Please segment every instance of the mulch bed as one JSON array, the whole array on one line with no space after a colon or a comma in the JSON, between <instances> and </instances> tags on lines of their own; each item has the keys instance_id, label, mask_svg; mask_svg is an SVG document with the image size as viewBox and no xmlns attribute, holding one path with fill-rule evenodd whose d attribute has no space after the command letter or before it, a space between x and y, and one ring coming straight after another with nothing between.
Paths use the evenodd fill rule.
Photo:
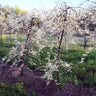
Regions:
<instances>
[{"instance_id":1,"label":"mulch bed","mask_svg":"<svg viewBox=\"0 0 96 96\"><path fill-rule=\"evenodd\" d=\"M30 96L32 96L32 92L36 92L37 94L37 96L96 96L96 89L94 88L88 87L84 87L78 86L71 84L65 84L67 85L63 88L65 89L59 89L55 82L53 81L49 81L51 82L47 85L48 80L46 79L41 79L40 77L42 74L42 72L38 72L36 74L36 72L34 73L33 71L27 70L23 76L20 76L20 68L18 67L13 67L6 65L0 65L0 82L7 83L9 82L10 84L18 82L23 82L25 87L27 88L30 93Z\"/></svg>"}]
</instances>

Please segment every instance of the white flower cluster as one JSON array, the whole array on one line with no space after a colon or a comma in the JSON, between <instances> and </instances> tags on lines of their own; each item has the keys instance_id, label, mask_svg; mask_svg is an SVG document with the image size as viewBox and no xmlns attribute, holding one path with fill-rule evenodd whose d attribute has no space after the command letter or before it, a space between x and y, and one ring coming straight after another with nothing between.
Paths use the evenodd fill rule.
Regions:
<instances>
[{"instance_id":1,"label":"white flower cluster","mask_svg":"<svg viewBox=\"0 0 96 96\"><path fill-rule=\"evenodd\" d=\"M23 60L20 58L23 56L24 48L24 44L23 44L19 42L17 42L16 47L12 47L12 48L9 53L8 55L3 58L2 59L3 62L6 61L8 62L13 60L14 58L13 65L18 65L16 64Z\"/></svg>"},{"instance_id":2,"label":"white flower cluster","mask_svg":"<svg viewBox=\"0 0 96 96\"><path fill-rule=\"evenodd\" d=\"M41 78L47 78L49 80L53 80L52 72L57 71L58 71L58 67L55 63L53 66L53 63L47 63L44 76Z\"/></svg>"},{"instance_id":3,"label":"white flower cluster","mask_svg":"<svg viewBox=\"0 0 96 96\"><path fill-rule=\"evenodd\" d=\"M48 59L48 62L46 66L44 72L45 70L45 74L41 77L43 78L47 78L49 80L53 80L52 72L53 73L55 71L59 72L57 71L59 71L57 63L53 64L52 62L53 61L49 59L49 57L45 58ZM65 70L66 68L66 73L71 71L72 67L72 63L62 62L64 61L60 60L60 64L59 68L60 66L64 67ZM52 60L54 61L55 60L57 59ZM49 61L50 61L50 62L49 63Z\"/></svg>"},{"instance_id":4,"label":"white flower cluster","mask_svg":"<svg viewBox=\"0 0 96 96\"><path fill-rule=\"evenodd\" d=\"M60 65L63 66L66 70L67 68L66 73L71 71L72 67L72 63L62 62L64 63Z\"/></svg>"}]
</instances>

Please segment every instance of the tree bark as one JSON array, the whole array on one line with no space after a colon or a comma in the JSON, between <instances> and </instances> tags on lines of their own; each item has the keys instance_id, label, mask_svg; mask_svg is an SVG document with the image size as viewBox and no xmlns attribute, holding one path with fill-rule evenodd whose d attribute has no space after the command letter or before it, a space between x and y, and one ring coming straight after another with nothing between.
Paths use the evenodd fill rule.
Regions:
<instances>
[{"instance_id":1,"label":"tree bark","mask_svg":"<svg viewBox=\"0 0 96 96\"><path fill-rule=\"evenodd\" d=\"M2 31L4 30L1 30L1 44L2 42Z\"/></svg>"},{"instance_id":2,"label":"tree bark","mask_svg":"<svg viewBox=\"0 0 96 96\"><path fill-rule=\"evenodd\" d=\"M61 34L61 37L59 43L58 50L57 63L58 68L57 75L57 83L60 83L60 76L59 72L60 60L60 56L61 46L64 34L64 30L65 32L64 27ZM70 10L69 6L67 9L66 7L65 13L65 17L63 22L65 23L67 20L67 12L69 8ZM63 23L63 25L64 25L64 24Z\"/></svg>"},{"instance_id":3,"label":"tree bark","mask_svg":"<svg viewBox=\"0 0 96 96\"><path fill-rule=\"evenodd\" d=\"M64 32L64 28L62 31L61 37L59 43L58 51L57 62L58 69L57 74L57 83L60 83L60 79L59 70L60 60L60 56L61 46L63 38Z\"/></svg>"},{"instance_id":4,"label":"tree bark","mask_svg":"<svg viewBox=\"0 0 96 96\"><path fill-rule=\"evenodd\" d=\"M27 46L30 35L31 29L32 31L32 26L34 26L33 23L33 18L30 23L28 28L30 29L28 31L30 32L28 32L26 41L24 51L23 59L21 69L21 76L25 75L24 74L24 69L26 69L25 58L26 53L27 49Z\"/></svg>"}]
</instances>

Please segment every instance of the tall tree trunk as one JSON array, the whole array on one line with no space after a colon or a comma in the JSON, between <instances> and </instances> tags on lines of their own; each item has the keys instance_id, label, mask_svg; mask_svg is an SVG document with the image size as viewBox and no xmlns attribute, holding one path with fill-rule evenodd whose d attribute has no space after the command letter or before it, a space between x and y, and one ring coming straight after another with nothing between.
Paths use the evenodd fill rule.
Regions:
<instances>
[{"instance_id":1,"label":"tall tree trunk","mask_svg":"<svg viewBox=\"0 0 96 96\"><path fill-rule=\"evenodd\" d=\"M64 28L62 31L61 37L59 43L58 50L57 63L58 68L57 75L57 83L60 83L60 79L59 70L60 60L60 56L61 46L63 38L64 32Z\"/></svg>"},{"instance_id":2,"label":"tall tree trunk","mask_svg":"<svg viewBox=\"0 0 96 96\"><path fill-rule=\"evenodd\" d=\"M12 44L11 33L10 29L9 31L10 40L10 44Z\"/></svg>"},{"instance_id":3,"label":"tall tree trunk","mask_svg":"<svg viewBox=\"0 0 96 96\"><path fill-rule=\"evenodd\" d=\"M84 54L86 51L87 41L88 41L85 35L84 40Z\"/></svg>"},{"instance_id":4,"label":"tall tree trunk","mask_svg":"<svg viewBox=\"0 0 96 96\"><path fill-rule=\"evenodd\" d=\"M24 74L24 69L26 69L25 58L26 53L27 49L27 46L30 35L32 28L33 25L34 27L33 23L33 19L32 19L28 27L29 30L28 31L27 37L25 45L23 58L21 70L21 76L25 75Z\"/></svg>"},{"instance_id":5,"label":"tall tree trunk","mask_svg":"<svg viewBox=\"0 0 96 96\"><path fill-rule=\"evenodd\" d=\"M66 61L66 34L65 36L65 51L64 49L65 53L64 55L65 55L64 61Z\"/></svg>"},{"instance_id":6,"label":"tall tree trunk","mask_svg":"<svg viewBox=\"0 0 96 96\"><path fill-rule=\"evenodd\" d=\"M60 56L61 46L64 34L64 30L65 32L64 27L61 34L61 37L59 43L58 50L57 63L58 68L57 75L57 83L60 83L60 76L59 72L60 60ZM70 10L69 6L68 8L66 8L65 12L65 16L63 22L64 22L63 26L67 20L67 12L69 8Z\"/></svg>"},{"instance_id":7,"label":"tall tree trunk","mask_svg":"<svg viewBox=\"0 0 96 96\"><path fill-rule=\"evenodd\" d=\"M27 36L26 42L25 45L23 58L21 70L21 76L25 75L24 74L24 68L26 67L25 64L26 66L25 61L25 57L27 49L28 40L30 35L30 31Z\"/></svg>"},{"instance_id":8,"label":"tall tree trunk","mask_svg":"<svg viewBox=\"0 0 96 96\"><path fill-rule=\"evenodd\" d=\"M4 30L1 30L1 44L2 42L2 31Z\"/></svg>"}]
</instances>

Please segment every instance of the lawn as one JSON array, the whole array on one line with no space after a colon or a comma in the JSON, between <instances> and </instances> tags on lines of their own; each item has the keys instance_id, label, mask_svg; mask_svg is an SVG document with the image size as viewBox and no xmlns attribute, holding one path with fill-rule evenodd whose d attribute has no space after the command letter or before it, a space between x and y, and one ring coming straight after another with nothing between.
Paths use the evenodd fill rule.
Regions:
<instances>
[{"instance_id":1,"label":"lawn","mask_svg":"<svg viewBox=\"0 0 96 96\"><path fill-rule=\"evenodd\" d=\"M66 50L66 51L62 48L60 56L61 60L68 63L69 65L70 63L70 71L68 71L69 69L65 67L60 66L59 70L60 74L60 81L62 86L65 86L66 83L70 83L78 85L87 86L95 86L96 88L96 51L94 50L90 52L86 57L85 55L85 60L84 62L79 64L80 61L83 56L84 52L84 51L81 47L81 49L76 48L76 45L75 48L70 49ZM50 60L54 60L54 58L58 56L54 55L57 53L57 48L53 47L55 48L51 49L47 47L46 47L42 49L37 57L30 57L27 51L25 58L26 65L31 69L35 71L37 71L45 68L45 67L48 62L49 61L45 59L49 56L48 55L47 53L51 54L50 55ZM0 59L7 55L9 50L10 50L11 47L15 45L11 45L8 43L0 43ZM53 73L53 77L56 81L57 79L56 75L57 77L55 70ZM37 64L35 65L33 65L29 63L29 59L31 59L33 63ZM53 66L56 62L58 61L53 61ZM21 61L18 65L20 66L22 63Z\"/></svg>"},{"instance_id":2,"label":"lawn","mask_svg":"<svg viewBox=\"0 0 96 96\"><path fill-rule=\"evenodd\" d=\"M20 42L25 41L26 37L26 35L22 34L13 34L9 35L8 33L8 35L4 34L3 36L2 34L2 39L3 43L10 43L10 39L14 45L15 40L19 41ZM0 38L1 40L1 36ZM11 36L11 40L10 38Z\"/></svg>"}]
</instances>

